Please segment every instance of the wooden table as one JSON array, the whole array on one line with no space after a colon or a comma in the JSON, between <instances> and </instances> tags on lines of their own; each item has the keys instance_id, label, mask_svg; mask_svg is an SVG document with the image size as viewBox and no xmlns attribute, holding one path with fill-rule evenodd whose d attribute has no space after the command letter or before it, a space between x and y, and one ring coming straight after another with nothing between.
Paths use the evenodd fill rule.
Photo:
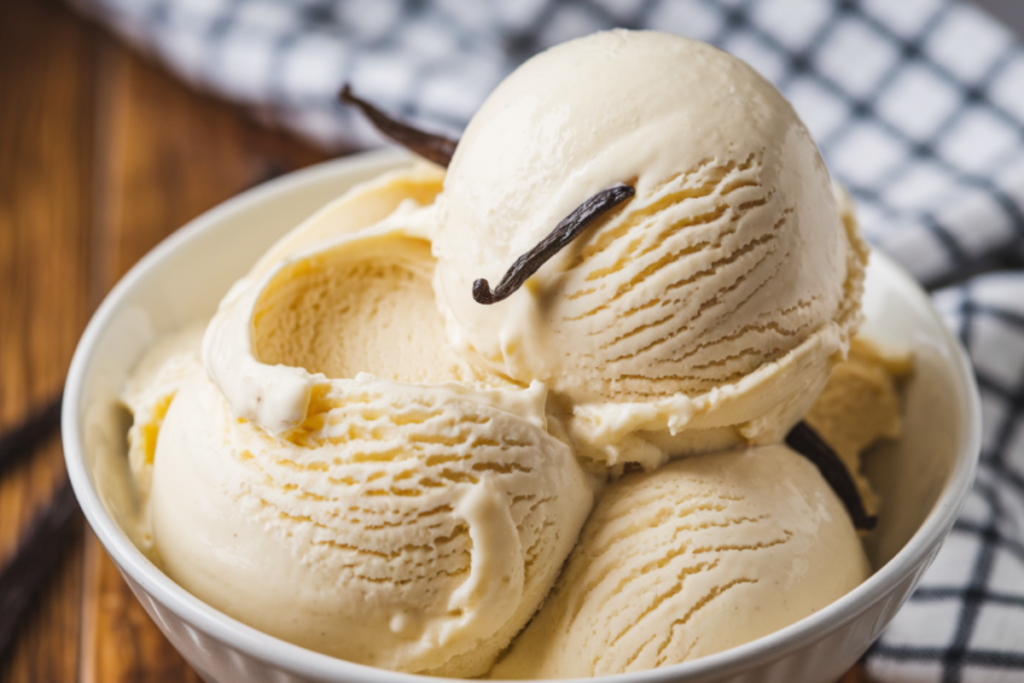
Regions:
<instances>
[{"instance_id":1,"label":"wooden table","mask_svg":"<svg viewBox=\"0 0 1024 683\"><path fill-rule=\"evenodd\" d=\"M4 0L0 5L0 430L8 427L59 391L77 341L92 311L126 270L161 239L197 215L238 192L284 172L323 160L326 156L281 133L258 126L243 111L194 92L99 28L51 0ZM0 672L0 683L200 681L142 610L95 537L82 525L59 570L49 580ZM0 480L0 566L11 556L20 532L65 474L59 440L55 436ZM857 669L843 680L862 680Z\"/></svg>"},{"instance_id":2,"label":"wooden table","mask_svg":"<svg viewBox=\"0 0 1024 683\"><path fill-rule=\"evenodd\" d=\"M286 135L264 129L241 110L196 93L98 28L52 0L4 0L0 5L0 430L59 391L76 343L92 311L126 270L161 239L199 214L244 189L327 157ZM0 682L134 682L199 680L150 621L93 535L83 528L35 607L0 675ZM11 555L19 531L44 502L64 471L59 440L54 436L28 460L0 480L0 565Z\"/></svg>"}]
</instances>

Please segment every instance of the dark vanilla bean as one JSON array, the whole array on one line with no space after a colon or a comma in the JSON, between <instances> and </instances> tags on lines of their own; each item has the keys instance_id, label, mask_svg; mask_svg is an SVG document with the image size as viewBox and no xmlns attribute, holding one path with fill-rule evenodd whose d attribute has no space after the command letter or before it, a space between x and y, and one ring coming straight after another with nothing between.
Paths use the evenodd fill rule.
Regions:
<instances>
[{"instance_id":1,"label":"dark vanilla bean","mask_svg":"<svg viewBox=\"0 0 1024 683\"><path fill-rule=\"evenodd\" d=\"M600 192L588 199L563 220L558 225L549 235L528 252L517 259L492 291L487 279L478 279L473 283L472 294L475 301L482 304L492 304L503 300L514 292L546 262L578 236L590 225L603 215L619 204L635 195L634 187L626 185L620 185Z\"/></svg>"},{"instance_id":2,"label":"dark vanilla bean","mask_svg":"<svg viewBox=\"0 0 1024 683\"><path fill-rule=\"evenodd\" d=\"M59 561L73 534L76 527L78 505L69 481L65 481L59 488L45 510L33 520L14 556L0 572L0 665L4 661L35 596Z\"/></svg>"},{"instance_id":3,"label":"dark vanilla bean","mask_svg":"<svg viewBox=\"0 0 1024 683\"><path fill-rule=\"evenodd\" d=\"M39 409L31 413L17 425L0 436L0 474L22 457L31 452L35 446L54 431L59 426L61 410L62 395L58 394Z\"/></svg>"},{"instance_id":4,"label":"dark vanilla bean","mask_svg":"<svg viewBox=\"0 0 1024 683\"><path fill-rule=\"evenodd\" d=\"M363 99L356 96L352 93L350 86L346 83L338 98L344 103L357 106L381 132L413 152L443 167L448 166L454 153L458 141L440 135L429 133L397 120Z\"/></svg>"},{"instance_id":5,"label":"dark vanilla bean","mask_svg":"<svg viewBox=\"0 0 1024 683\"><path fill-rule=\"evenodd\" d=\"M826 481L843 503L851 517L856 529L873 530L877 523L877 516L868 515L853 478L846 466L829 445L805 422L801 421L786 436L786 444L810 460L818 469Z\"/></svg>"}]
</instances>

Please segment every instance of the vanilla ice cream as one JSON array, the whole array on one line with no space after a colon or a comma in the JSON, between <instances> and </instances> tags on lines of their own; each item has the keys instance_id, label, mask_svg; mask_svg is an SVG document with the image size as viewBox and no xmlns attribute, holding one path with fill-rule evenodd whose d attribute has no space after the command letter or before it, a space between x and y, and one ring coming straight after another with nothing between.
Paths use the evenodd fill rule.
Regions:
<instances>
[{"instance_id":1,"label":"vanilla ice cream","mask_svg":"<svg viewBox=\"0 0 1024 683\"><path fill-rule=\"evenodd\" d=\"M168 409L179 388L194 376L201 365L200 346L206 325L205 321L195 323L161 339L149 349L137 365L122 392L122 401L132 415L133 421L128 433L129 450L128 463L136 488L141 516L138 537L148 544L143 551L150 551L152 541L149 520L149 497L158 436Z\"/></svg>"},{"instance_id":2,"label":"vanilla ice cream","mask_svg":"<svg viewBox=\"0 0 1024 683\"><path fill-rule=\"evenodd\" d=\"M592 492L569 447L546 433L546 388L538 382L524 388L481 373L462 362L446 344L430 285L433 263L429 247L416 230L418 209L400 206L386 221L303 248L270 268L258 268L231 291L206 331L202 366L195 348L157 355L142 367L153 388L133 394L138 427L133 429L133 448L144 463L153 443L150 501L152 540L158 561L170 577L207 603L248 624L289 641L348 660L403 671L467 677L483 674L535 611L550 588L591 507ZM311 231L307 224L296 231L304 244Z\"/></svg>"},{"instance_id":3,"label":"vanilla ice cream","mask_svg":"<svg viewBox=\"0 0 1024 683\"><path fill-rule=\"evenodd\" d=\"M453 343L479 364L521 382L544 380L563 404L578 449L608 464L630 460L654 467L670 452L711 450L738 443L778 441L807 408L857 323L866 250L853 223L844 227L826 169L807 130L778 91L743 62L708 45L669 34L615 30L564 43L529 60L499 86L472 119L454 154L439 200L439 227L433 245L439 260L435 285ZM637 195L581 235L507 300L487 307L474 302L470 292L477 277L496 283L517 257L532 248L585 199L620 182L634 186Z\"/></svg>"},{"instance_id":4,"label":"vanilla ice cream","mask_svg":"<svg viewBox=\"0 0 1024 683\"><path fill-rule=\"evenodd\" d=\"M804 418L805 422L828 443L842 461L853 477L868 514L877 514L879 503L870 483L861 473L861 456L864 451L881 439L894 439L900 436L902 429L902 412L898 382L907 378L912 370L912 358L909 350L885 347L862 336L852 338L849 358L835 366L824 389Z\"/></svg>"},{"instance_id":5,"label":"vanilla ice cream","mask_svg":"<svg viewBox=\"0 0 1024 683\"><path fill-rule=\"evenodd\" d=\"M871 572L859 538L843 506L812 464L784 446L769 447L683 458L652 473L628 475L607 490L594 509L549 600L491 673L492 678L573 678L638 671L694 659L734 647L784 627L819 610L861 583Z\"/></svg>"},{"instance_id":6,"label":"vanilla ice cream","mask_svg":"<svg viewBox=\"0 0 1024 683\"><path fill-rule=\"evenodd\" d=\"M398 211L408 215L418 208L431 205L441 190L445 174L442 168L426 162L419 162L408 167L384 173L377 177L357 185L327 205L299 226L289 231L268 250L251 269L250 277L262 275L288 257L308 247L373 226Z\"/></svg>"},{"instance_id":7,"label":"vanilla ice cream","mask_svg":"<svg viewBox=\"0 0 1024 683\"><path fill-rule=\"evenodd\" d=\"M807 131L780 93L739 60L693 40L650 32L611 31L567 43L533 58L500 85L470 124L447 170L420 163L357 186L279 240L225 296L202 337L189 330L150 351L124 395L136 421L130 432L130 461L147 515L144 547L172 579L205 602L262 631L329 655L397 671L459 677L484 676L504 650L495 678L586 676L650 668L718 652L786 626L835 600L867 577L867 561L848 514L812 464L778 443L808 409L847 350L858 321L866 252L847 196L833 184ZM602 215L504 301L485 307L472 299L474 280L496 281L586 199L621 183L626 200ZM827 433L848 405L843 388L813 417ZM877 386L849 381L862 403ZM839 445L860 452L863 433Z\"/></svg>"}]
</instances>

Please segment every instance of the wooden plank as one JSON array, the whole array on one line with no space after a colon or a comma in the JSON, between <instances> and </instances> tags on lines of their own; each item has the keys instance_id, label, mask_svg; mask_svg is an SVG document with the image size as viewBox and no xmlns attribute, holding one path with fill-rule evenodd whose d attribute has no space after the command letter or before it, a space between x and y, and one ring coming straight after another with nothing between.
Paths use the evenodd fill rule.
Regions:
<instances>
[{"instance_id":1,"label":"wooden plank","mask_svg":"<svg viewBox=\"0 0 1024 683\"><path fill-rule=\"evenodd\" d=\"M192 218L233 195L273 176L326 158L280 133L268 132L236 108L195 93L156 66L111 39L104 43L99 61L98 108L97 239L93 246L97 291L106 292L126 270L159 241ZM90 533L86 555L83 649L79 680L84 682L189 681L200 680L152 624L95 538Z\"/></svg>"},{"instance_id":2,"label":"wooden plank","mask_svg":"<svg viewBox=\"0 0 1024 683\"><path fill-rule=\"evenodd\" d=\"M858 663L846 673L838 683L874 683L874 679L869 676L866 669L863 664Z\"/></svg>"},{"instance_id":3,"label":"wooden plank","mask_svg":"<svg viewBox=\"0 0 1024 683\"><path fill-rule=\"evenodd\" d=\"M91 159L93 31L53 5L25 0L8 0L0 4L0 89L5 103L0 109L0 429L6 429L59 391L75 345L89 313L86 286L88 279L87 249L91 208L89 176ZM11 657L0 670L0 681L37 682L73 680L77 669L82 553L80 540L67 550L67 560L51 579L17 638ZM65 476L59 439L54 435L31 456L0 478L0 563L10 556L27 521L47 501L55 483Z\"/></svg>"}]
</instances>

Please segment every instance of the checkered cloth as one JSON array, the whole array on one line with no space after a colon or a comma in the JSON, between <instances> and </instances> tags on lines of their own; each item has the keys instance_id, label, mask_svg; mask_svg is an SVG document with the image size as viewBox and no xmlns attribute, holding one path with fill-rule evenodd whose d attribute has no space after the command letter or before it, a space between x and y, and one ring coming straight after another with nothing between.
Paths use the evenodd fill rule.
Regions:
<instances>
[{"instance_id":1,"label":"checkered cloth","mask_svg":"<svg viewBox=\"0 0 1024 683\"><path fill-rule=\"evenodd\" d=\"M950 0L722 0L218 0L70 0L164 62L195 85L254 108L264 117L326 147L378 145L378 135L357 115L335 103L340 85L349 81L361 96L422 123L456 135L492 88L520 61L553 44L611 26L662 29L709 41L745 59L782 90L807 123L833 173L852 191L868 238L937 292L934 300L966 344L977 371L983 399L984 442L978 482L949 539L920 586L867 657L869 672L881 681L1024 681L1024 267L1024 203L1024 51L1008 31L971 6Z\"/></svg>"}]
</instances>

